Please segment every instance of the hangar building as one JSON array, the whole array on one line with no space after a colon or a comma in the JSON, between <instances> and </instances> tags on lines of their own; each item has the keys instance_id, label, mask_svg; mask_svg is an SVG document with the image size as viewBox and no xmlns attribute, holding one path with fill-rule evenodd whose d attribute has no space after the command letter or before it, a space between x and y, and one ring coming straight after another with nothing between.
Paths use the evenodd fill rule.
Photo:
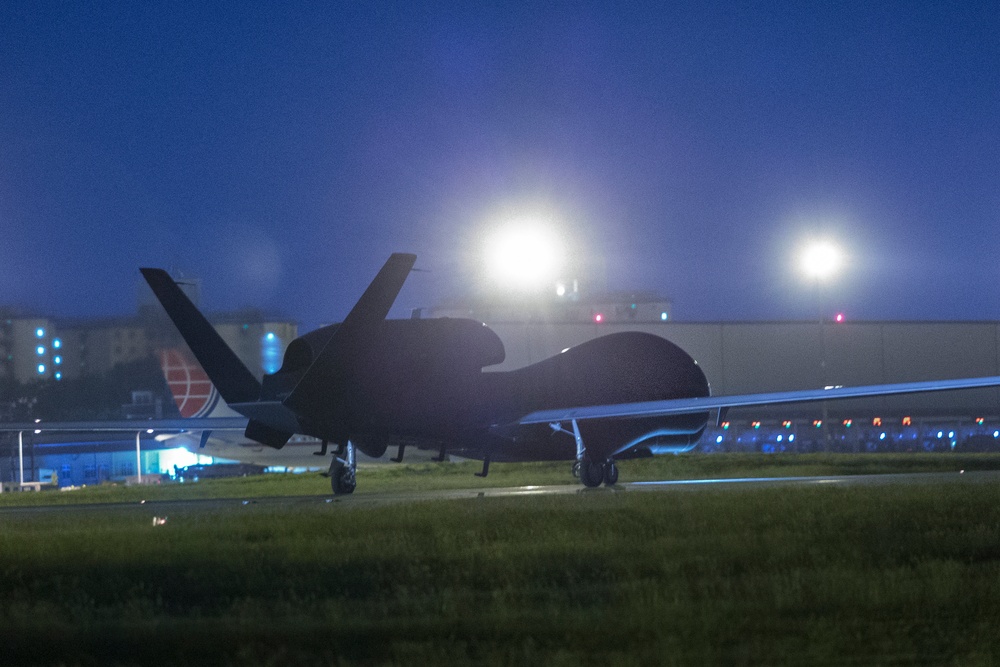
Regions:
<instances>
[{"instance_id":1,"label":"hangar building","mask_svg":"<svg viewBox=\"0 0 1000 667\"><path fill-rule=\"evenodd\" d=\"M1000 322L723 322L719 323L625 322L603 320L599 322L495 322L489 324L505 344L507 355L504 363L489 370L507 370L533 363L592 338L617 331L645 331L670 340L692 355L704 370L715 396L806 389L837 385L850 386L1000 375ZM932 451L962 449L1000 451L1000 389L983 389L730 410L719 425L712 422L698 444L699 450L754 451Z\"/></svg>"},{"instance_id":2,"label":"hangar building","mask_svg":"<svg viewBox=\"0 0 1000 667\"><path fill-rule=\"evenodd\" d=\"M819 324L815 322L633 323L606 322L602 323L490 323L506 346L506 361L491 370L507 370L533 363L592 338L618 331L644 331L669 339L697 359L709 380L714 394L719 395L807 389L833 385L864 385L992 375L1000 375L1000 322L863 322ZM929 415L996 414L1000 405L1000 390L992 389L832 402L837 414L899 412ZM815 413L815 408L794 407L796 414ZM775 409L775 414L788 413L789 407Z\"/></svg>"}]
</instances>

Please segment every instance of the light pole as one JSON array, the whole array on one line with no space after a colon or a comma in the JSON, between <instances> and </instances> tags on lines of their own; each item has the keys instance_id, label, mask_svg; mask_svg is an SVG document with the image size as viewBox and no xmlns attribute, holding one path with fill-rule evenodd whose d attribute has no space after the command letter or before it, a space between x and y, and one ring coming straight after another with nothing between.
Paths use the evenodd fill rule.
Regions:
<instances>
[{"instance_id":1,"label":"light pole","mask_svg":"<svg viewBox=\"0 0 1000 667\"><path fill-rule=\"evenodd\" d=\"M810 243L804 247L800 259L800 267L804 274L815 282L819 315L818 320L820 344L820 375L821 383L825 387L828 381L826 370L826 354L824 306L822 296L822 286L824 282L828 282L839 270L843 262L843 255L838 246L827 240L818 240ZM822 430L824 449L829 449L828 408L825 401L821 404L822 412Z\"/></svg>"}]
</instances>

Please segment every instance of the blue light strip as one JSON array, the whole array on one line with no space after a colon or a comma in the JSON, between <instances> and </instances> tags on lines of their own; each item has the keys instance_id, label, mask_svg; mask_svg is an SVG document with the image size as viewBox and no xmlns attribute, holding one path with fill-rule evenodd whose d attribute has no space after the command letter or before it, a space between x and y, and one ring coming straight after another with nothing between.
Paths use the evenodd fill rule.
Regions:
<instances>
[{"instance_id":1,"label":"blue light strip","mask_svg":"<svg viewBox=\"0 0 1000 667\"><path fill-rule=\"evenodd\" d=\"M754 483L765 482L802 482L825 483L838 483L844 481L839 478L800 477L771 477L749 478L731 478L684 480L640 481L628 483L633 486L703 485L716 484Z\"/></svg>"}]
</instances>

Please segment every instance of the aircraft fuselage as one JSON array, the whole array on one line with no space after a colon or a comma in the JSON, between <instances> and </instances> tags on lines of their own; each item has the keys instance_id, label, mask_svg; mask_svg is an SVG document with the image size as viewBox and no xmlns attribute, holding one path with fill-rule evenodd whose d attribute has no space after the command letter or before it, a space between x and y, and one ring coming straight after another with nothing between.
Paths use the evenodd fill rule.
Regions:
<instances>
[{"instance_id":1,"label":"aircraft fuselage","mask_svg":"<svg viewBox=\"0 0 1000 667\"><path fill-rule=\"evenodd\" d=\"M482 323L464 319L386 320L358 357L352 357L326 378L324 410L303 423L303 432L337 443L348 437L373 456L389 445L405 442L427 447L445 446L449 451L477 459L488 455L495 460L572 459L575 455L575 440L545 425L510 426L518 417L536 410L705 396L709 394L708 383L699 366L682 349L659 337L637 332L616 333L594 339L530 366L508 372L482 370L504 360L504 348L496 334ZM608 456L630 442L652 431L687 442L697 439L706 424L707 414L622 420L596 420L583 425L589 450L596 456ZM281 370L263 380L262 400L278 400L294 389L298 378L336 332L337 324L306 334L289 345Z\"/></svg>"}]
</instances>

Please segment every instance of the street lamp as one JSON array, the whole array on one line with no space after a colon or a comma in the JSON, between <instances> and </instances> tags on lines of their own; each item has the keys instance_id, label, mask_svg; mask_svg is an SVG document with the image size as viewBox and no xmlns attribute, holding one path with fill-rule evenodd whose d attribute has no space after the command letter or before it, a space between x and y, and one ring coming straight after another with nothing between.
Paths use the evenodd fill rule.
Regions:
<instances>
[{"instance_id":1,"label":"street lamp","mask_svg":"<svg viewBox=\"0 0 1000 667\"><path fill-rule=\"evenodd\" d=\"M821 382L823 386L827 386L825 329L821 287L823 282L829 281L838 271L843 263L843 254L839 247L828 240L817 240L805 246L800 257L800 267L804 274L815 281L819 314L820 362ZM822 430L825 450L829 448L828 411L827 403L823 401L822 406Z\"/></svg>"}]
</instances>

